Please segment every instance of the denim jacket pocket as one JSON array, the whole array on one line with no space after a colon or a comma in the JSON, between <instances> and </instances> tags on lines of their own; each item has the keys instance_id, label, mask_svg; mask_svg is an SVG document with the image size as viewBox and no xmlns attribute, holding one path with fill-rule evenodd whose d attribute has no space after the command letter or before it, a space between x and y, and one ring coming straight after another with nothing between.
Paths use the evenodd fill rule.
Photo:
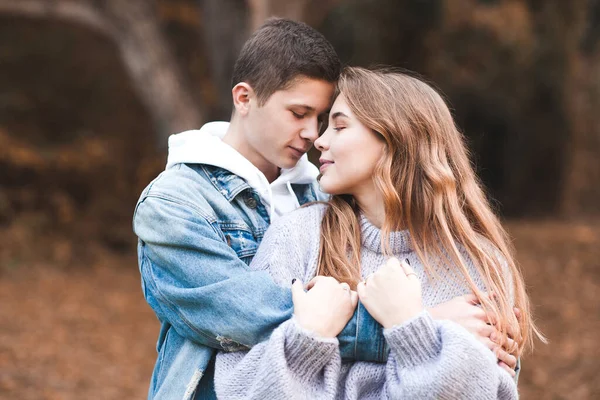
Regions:
<instances>
[{"instance_id":1,"label":"denim jacket pocket","mask_svg":"<svg viewBox=\"0 0 600 400\"><path fill-rule=\"evenodd\" d=\"M221 227L223 234L228 245L230 247L235 251L238 257L248 265L249 265L258 248L258 244L254 236L251 232L242 229L238 226L234 226L229 224L222 224Z\"/></svg>"}]
</instances>

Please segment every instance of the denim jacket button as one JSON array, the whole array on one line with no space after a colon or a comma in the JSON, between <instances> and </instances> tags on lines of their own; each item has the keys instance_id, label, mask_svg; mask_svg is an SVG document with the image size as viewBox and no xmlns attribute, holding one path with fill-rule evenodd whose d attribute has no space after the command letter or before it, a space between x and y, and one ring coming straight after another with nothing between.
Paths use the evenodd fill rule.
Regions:
<instances>
[{"instance_id":1,"label":"denim jacket button","mask_svg":"<svg viewBox=\"0 0 600 400\"><path fill-rule=\"evenodd\" d=\"M250 196L248 197L246 197L244 201L246 205L247 206L251 209L253 209L257 208L257 202L255 198Z\"/></svg>"}]
</instances>

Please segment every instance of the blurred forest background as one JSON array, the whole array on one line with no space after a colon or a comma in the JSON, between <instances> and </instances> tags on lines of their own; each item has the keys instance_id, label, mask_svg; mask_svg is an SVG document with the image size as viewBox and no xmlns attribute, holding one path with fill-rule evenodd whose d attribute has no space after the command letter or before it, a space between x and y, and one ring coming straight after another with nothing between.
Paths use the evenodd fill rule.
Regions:
<instances>
[{"instance_id":1,"label":"blurred forest background","mask_svg":"<svg viewBox=\"0 0 600 400\"><path fill-rule=\"evenodd\" d=\"M159 326L141 293L131 222L134 205L143 187L165 167L167 136L214 119L228 119L230 112L230 73L239 48L250 32L269 16L277 15L304 21L319 29L334 45L344 62L354 65L392 64L419 72L445 92L461 128L467 135L475 164L512 235L540 326L550 339L550 345L538 343L534 353L524 356L520 387L523 399L600 399L600 352L597 340L600 322L600 0L0 0L0 319L0 399L104 399L145 398L155 357L154 347Z\"/></svg>"}]
</instances>

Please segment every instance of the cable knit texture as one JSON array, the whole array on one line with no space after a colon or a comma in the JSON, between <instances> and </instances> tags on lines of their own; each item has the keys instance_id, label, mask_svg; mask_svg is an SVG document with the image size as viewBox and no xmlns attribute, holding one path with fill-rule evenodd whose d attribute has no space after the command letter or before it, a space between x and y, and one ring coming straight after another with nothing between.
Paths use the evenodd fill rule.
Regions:
<instances>
[{"instance_id":1,"label":"cable knit texture","mask_svg":"<svg viewBox=\"0 0 600 400\"><path fill-rule=\"evenodd\" d=\"M383 331L390 353L387 364L363 362L342 362L336 339L325 339L301 328L293 318L276 329L269 340L258 345L247 352L219 353L216 362L215 385L219 399L473 399L518 399L516 384L508 373L497 366L494 354L460 326L449 321L434 321L428 312L424 311L402 324ZM298 210L276 221L269 229L250 268L268 270L276 282L289 288L292 278L302 279L305 284L315 275L319 245L320 224L324 209L324 205L313 205ZM434 281L430 280L410 244L410 234L406 231L392 232L390 239L391 250L398 259L408 259L422 283L423 300L426 308L470 292L468 286L448 277L451 269L436 271L441 276ZM361 217L362 246L361 251L361 273L364 277L376 271L387 259L382 252L381 231ZM483 282L470 263L471 275L480 288L484 289Z\"/></svg>"}]
</instances>

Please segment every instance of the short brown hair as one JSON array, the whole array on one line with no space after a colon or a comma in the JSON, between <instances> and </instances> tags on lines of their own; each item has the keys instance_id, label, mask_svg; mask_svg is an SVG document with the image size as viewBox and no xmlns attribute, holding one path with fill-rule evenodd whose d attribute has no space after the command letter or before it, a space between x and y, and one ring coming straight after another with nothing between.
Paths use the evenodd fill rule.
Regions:
<instances>
[{"instance_id":1,"label":"short brown hair","mask_svg":"<svg viewBox=\"0 0 600 400\"><path fill-rule=\"evenodd\" d=\"M321 33L304 23L280 18L271 18L266 21L245 43L234 66L232 81L232 87L241 82L245 82L251 85L257 96L259 104L263 105L274 92L288 87L296 77L303 76L335 83L338 79L341 69L341 63L333 47Z\"/></svg>"}]
</instances>

